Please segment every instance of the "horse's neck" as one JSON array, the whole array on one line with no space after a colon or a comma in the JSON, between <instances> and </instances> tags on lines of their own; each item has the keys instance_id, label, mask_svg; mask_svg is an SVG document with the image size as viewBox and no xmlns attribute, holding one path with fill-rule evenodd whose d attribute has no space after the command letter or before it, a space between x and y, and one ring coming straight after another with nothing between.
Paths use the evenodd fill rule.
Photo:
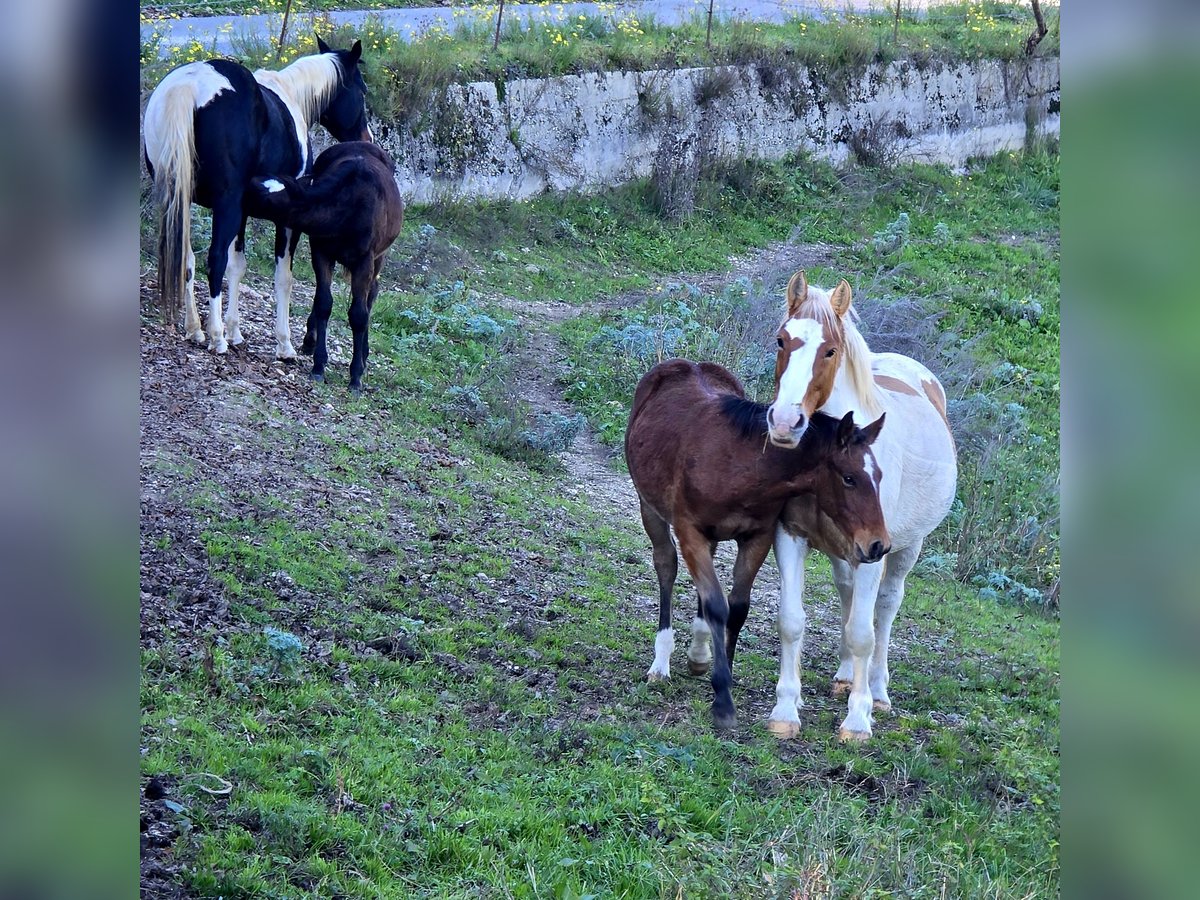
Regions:
<instances>
[{"instance_id":1,"label":"horse's neck","mask_svg":"<svg viewBox=\"0 0 1200 900\"><path fill-rule=\"evenodd\" d=\"M846 367L841 365L835 378L832 390L825 404L820 408L821 412L834 418L840 419L848 412L853 412L856 424L861 426L867 423L866 419L867 413L863 406Z\"/></svg>"}]
</instances>

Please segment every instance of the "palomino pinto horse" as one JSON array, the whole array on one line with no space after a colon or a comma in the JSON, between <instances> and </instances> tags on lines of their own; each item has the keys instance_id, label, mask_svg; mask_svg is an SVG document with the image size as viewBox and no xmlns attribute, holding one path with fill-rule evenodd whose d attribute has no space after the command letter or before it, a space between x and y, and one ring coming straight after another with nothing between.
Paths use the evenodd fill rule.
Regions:
<instances>
[{"instance_id":1,"label":"palomino pinto horse","mask_svg":"<svg viewBox=\"0 0 1200 900\"><path fill-rule=\"evenodd\" d=\"M358 67L362 43L356 42L350 51L333 51L318 38L319 54L303 57L280 71L259 70L253 73L233 61L221 59L186 64L170 72L153 91L145 111L144 139L147 167L154 180L160 206L159 276L161 305L173 317L184 299L186 337L200 344L206 340L194 299L195 262L190 240L191 202L212 208L212 238L207 261L209 291L208 348L224 354L229 343L242 343L237 291L246 267L244 248L246 217L242 197L252 177L303 176L310 168L309 126L319 121L337 140L370 139L365 110L365 85ZM291 262L299 235L280 227L275 239L276 357L295 358L288 321L292 285ZM229 310L222 320L222 280L229 273Z\"/></svg>"},{"instance_id":2,"label":"palomino pinto horse","mask_svg":"<svg viewBox=\"0 0 1200 900\"><path fill-rule=\"evenodd\" d=\"M844 280L831 292L808 284L800 271L789 282L787 317L778 333L775 397L767 416L770 441L781 447L793 447L809 429L813 414L873 416L885 410L888 424L873 450L887 477L881 484L880 498L893 547L884 561L856 562L830 555L834 578L842 603L843 631L839 667L834 679L833 696L849 691L848 713L838 732L842 740L865 740L871 736L872 711L890 711L888 653L892 623L902 601L906 576L918 557L924 538L946 517L955 493L957 473L955 450L946 414L945 392L929 369L904 355L871 353L853 321L850 285ZM805 619L803 607L804 563L811 545L821 549L822 524L809 507L796 503L786 509L777 529L775 551L781 574L779 621L781 664L776 703L768 727L780 737L794 737L799 731L800 667Z\"/></svg>"},{"instance_id":3,"label":"palomino pinto horse","mask_svg":"<svg viewBox=\"0 0 1200 900\"><path fill-rule=\"evenodd\" d=\"M731 373L716 364L673 360L656 365L640 382L635 393L624 447L630 473L640 499L642 520L653 546L653 558L660 589L660 617L653 664L648 673L650 681L669 678L669 657L674 645L670 604L679 562L671 535L672 526L700 599L688 655L690 672L701 675L712 661L713 714L716 727L733 726L735 714L730 688L737 637L747 615L752 584L770 549L779 513L791 498L808 494L827 519L832 549L858 559L876 561L885 554L890 543L879 502L877 474L871 448L883 425L883 416L863 430L856 427L850 414L840 420L818 415L796 449L782 450L766 443L766 407L746 399L741 385ZM718 541L738 541L733 587L727 602L714 571L713 556Z\"/></svg>"},{"instance_id":4,"label":"palomino pinto horse","mask_svg":"<svg viewBox=\"0 0 1200 900\"><path fill-rule=\"evenodd\" d=\"M378 279L386 254L402 228L404 207L394 176L394 162L382 149L369 142L345 142L325 150L315 161L313 175L302 179L254 179L246 197L248 211L309 235L317 287L301 350L314 356L312 379L322 381L327 360L326 329L333 305L331 286L335 265L340 263L350 271L352 298L348 316L354 337L349 388L361 392L361 379L369 353L367 332L370 314L378 292Z\"/></svg>"}]
</instances>

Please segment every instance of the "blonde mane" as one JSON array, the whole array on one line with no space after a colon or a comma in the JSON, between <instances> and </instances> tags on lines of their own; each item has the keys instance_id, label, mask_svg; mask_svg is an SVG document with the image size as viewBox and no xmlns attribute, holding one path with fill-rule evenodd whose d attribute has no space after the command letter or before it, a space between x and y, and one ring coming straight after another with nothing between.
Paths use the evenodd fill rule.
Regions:
<instances>
[{"instance_id":1,"label":"blonde mane","mask_svg":"<svg viewBox=\"0 0 1200 900\"><path fill-rule=\"evenodd\" d=\"M884 411L881 394L873 375L870 350L855 324L860 318L852 305L844 317L839 318L830 302L831 292L818 286L809 284L807 296L795 318L810 318L833 330L841 329L843 336L843 356L841 365L848 376L855 395L863 411L875 418Z\"/></svg>"},{"instance_id":2,"label":"blonde mane","mask_svg":"<svg viewBox=\"0 0 1200 900\"><path fill-rule=\"evenodd\" d=\"M291 101L304 117L304 122L308 127L315 123L340 83L342 76L341 64L335 53L323 53L301 57L282 70L259 69L254 72L254 77L257 82L274 91L287 101Z\"/></svg>"}]
</instances>

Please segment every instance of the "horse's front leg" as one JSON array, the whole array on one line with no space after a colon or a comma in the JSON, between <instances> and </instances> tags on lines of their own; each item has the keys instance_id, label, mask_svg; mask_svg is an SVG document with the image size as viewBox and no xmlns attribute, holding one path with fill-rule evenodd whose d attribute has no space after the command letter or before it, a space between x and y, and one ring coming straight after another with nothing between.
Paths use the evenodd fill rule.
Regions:
<instances>
[{"instance_id":1,"label":"horse's front leg","mask_svg":"<svg viewBox=\"0 0 1200 900\"><path fill-rule=\"evenodd\" d=\"M918 558L922 546L919 541L915 546L892 551L886 558L885 569L878 593L875 612L875 646L869 673L869 682L875 712L887 713L891 711L891 702L888 690L890 679L888 659L892 626L903 599L906 577Z\"/></svg>"},{"instance_id":2,"label":"horse's front leg","mask_svg":"<svg viewBox=\"0 0 1200 900\"><path fill-rule=\"evenodd\" d=\"M799 709L803 708L801 680L802 659L806 620L803 599L805 580L805 565L810 546L805 539L791 535L781 526L777 526L774 545L776 558L780 571L780 590L778 620L778 629L780 640L780 674L776 690L777 702L768 719L767 729L781 739L796 738L800 731Z\"/></svg>"},{"instance_id":3,"label":"horse's front leg","mask_svg":"<svg viewBox=\"0 0 1200 900\"><path fill-rule=\"evenodd\" d=\"M884 566L883 562L856 565L853 572L853 599L844 630L844 640L851 657L852 671L851 687L848 702L848 712L839 729L839 738L843 741L864 741L871 736L872 714L872 696L869 684L869 674L875 643L875 628L874 617L877 595Z\"/></svg>"},{"instance_id":4,"label":"horse's front leg","mask_svg":"<svg viewBox=\"0 0 1200 900\"><path fill-rule=\"evenodd\" d=\"M278 226L276 231L274 289L276 304L275 333L276 341L276 357L280 359L294 359L297 354L292 344L290 328L290 302L294 281L292 265L300 233L284 226Z\"/></svg>"},{"instance_id":5,"label":"horse's front leg","mask_svg":"<svg viewBox=\"0 0 1200 900\"><path fill-rule=\"evenodd\" d=\"M730 728L736 723L736 714L731 692L732 677L730 664L726 649L726 630L729 617L729 606L719 584L713 564L710 543L695 527L677 520L675 524L680 550L698 591L703 618L712 634L713 663L711 680L714 693L712 712L715 727L719 729Z\"/></svg>"}]
</instances>

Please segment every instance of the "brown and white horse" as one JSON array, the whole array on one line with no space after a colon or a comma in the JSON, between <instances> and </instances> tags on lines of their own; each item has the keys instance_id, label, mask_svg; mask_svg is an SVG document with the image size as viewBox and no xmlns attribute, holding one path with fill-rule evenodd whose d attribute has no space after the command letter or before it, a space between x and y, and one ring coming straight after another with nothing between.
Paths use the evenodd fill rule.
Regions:
<instances>
[{"instance_id":1,"label":"brown and white horse","mask_svg":"<svg viewBox=\"0 0 1200 900\"><path fill-rule=\"evenodd\" d=\"M802 495L823 513L833 552L865 561L882 559L890 543L879 502L878 471L870 449L883 427L883 417L861 430L848 414L840 420L818 415L794 449L781 450L766 441L766 406L747 400L738 379L719 365L676 359L656 365L640 382L635 393L625 443L626 460L640 500L642 520L653 546L653 558L660 589L660 619L650 680L669 678L669 657L674 645L671 617L672 590L679 566L671 528L700 597L688 656L691 673L701 675L712 661L713 717L718 728L734 725L735 713L730 689L732 663L738 635L747 615L752 584L771 547L777 519L788 500ZM739 544L732 589L727 603L712 564L717 542L732 539Z\"/></svg>"},{"instance_id":2,"label":"brown and white horse","mask_svg":"<svg viewBox=\"0 0 1200 900\"><path fill-rule=\"evenodd\" d=\"M818 411L834 417L852 413L863 420L887 412L887 427L873 446L874 456L888 476L880 484L880 498L893 549L882 561L855 562L830 554L834 578L842 603L843 630L839 665L833 681L833 696L849 691L848 712L838 732L843 741L870 738L873 711L890 712L888 653L892 624L903 598L906 577L916 561L926 536L944 519L954 498L957 476L956 454L947 417L945 392L937 379L924 365L897 353L872 354L854 323L850 285L843 279L832 292L807 284L803 271L795 274L787 288L787 317L779 330L775 398L768 411L769 440L778 447L794 447L805 434ZM780 610L781 665L776 704L767 727L780 737L793 737L799 732L800 669L805 620L803 607L804 563L811 546L824 551L820 518L812 508L795 502L785 509L776 532L775 551L781 574Z\"/></svg>"}]
</instances>

